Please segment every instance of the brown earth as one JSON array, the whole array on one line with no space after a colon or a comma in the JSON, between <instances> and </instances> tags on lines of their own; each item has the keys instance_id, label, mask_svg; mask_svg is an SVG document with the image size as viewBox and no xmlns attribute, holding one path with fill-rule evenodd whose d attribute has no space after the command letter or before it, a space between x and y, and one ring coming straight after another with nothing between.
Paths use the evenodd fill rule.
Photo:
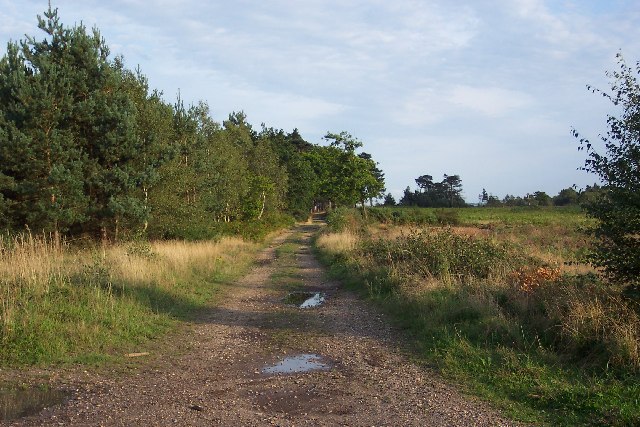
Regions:
<instances>
[{"instance_id":1,"label":"brown earth","mask_svg":"<svg viewBox=\"0 0 640 427\"><path fill-rule=\"evenodd\" d=\"M46 409L37 415L4 424L20 426L217 426L308 425L331 426L514 426L485 404L462 394L427 368L412 363L403 349L401 332L393 328L378 310L327 278L310 250L310 236L319 229L317 225L303 225L282 235L261 253L253 271L230 288L220 304L206 311L180 335L173 336L164 346L153 350L115 371L69 372L52 375L52 385L71 390L71 397L64 404ZM332 368L303 373L265 374L261 371L289 355L316 354ZM301 309L283 304L282 300L295 282L304 290L326 292L326 302L318 308ZM291 250L278 258L276 249L286 243Z\"/></svg>"}]
</instances>

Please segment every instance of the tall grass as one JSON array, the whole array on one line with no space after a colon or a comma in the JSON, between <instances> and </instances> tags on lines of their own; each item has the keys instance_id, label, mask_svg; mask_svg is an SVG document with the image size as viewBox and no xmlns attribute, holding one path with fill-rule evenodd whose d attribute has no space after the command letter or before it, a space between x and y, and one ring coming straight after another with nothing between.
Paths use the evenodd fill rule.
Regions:
<instances>
[{"instance_id":1,"label":"tall grass","mask_svg":"<svg viewBox=\"0 0 640 427\"><path fill-rule=\"evenodd\" d=\"M398 230L397 226L358 223L356 227L318 237L317 245L335 273L348 279L386 307L413 336L420 355L448 376L464 383L478 394L496 401L519 419L556 425L633 425L640 424L640 308L637 303L623 296L620 291L601 282L595 270L585 265L576 265L589 244L588 238L577 229L585 220L579 212L554 214L551 210L540 210L536 220L534 211L524 209L519 220L516 211L507 210L503 221L498 216L500 212L486 211L491 220L475 217L471 223L465 213L484 209L459 209L459 216L465 227L438 227L406 224Z\"/></svg>"},{"instance_id":2,"label":"tall grass","mask_svg":"<svg viewBox=\"0 0 640 427\"><path fill-rule=\"evenodd\" d=\"M177 319L189 319L212 298L223 280L240 274L249 264L256 246L234 238L224 238L218 242L137 242L101 249L77 249L66 244L56 245L46 236L26 235L3 239L0 243L0 365L9 366L48 363L102 360L125 351L135 350L137 346L169 329Z\"/></svg>"}]
</instances>

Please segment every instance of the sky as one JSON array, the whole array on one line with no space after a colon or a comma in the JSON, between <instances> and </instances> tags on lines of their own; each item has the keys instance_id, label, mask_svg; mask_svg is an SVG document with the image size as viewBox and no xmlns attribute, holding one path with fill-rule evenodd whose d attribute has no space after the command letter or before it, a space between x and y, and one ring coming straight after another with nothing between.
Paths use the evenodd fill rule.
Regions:
<instances>
[{"instance_id":1,"label":"sky","mask_svg":"<svg viewBox=\"0 0 640 427\"><path fill-rule=\"evenodd\" d=\"M214 119L221 122L233 111L244 111L255 130L262 124L289 132L296 128L307 141L322 145L325 133L347 131L364 143L363 150L371 154L385 173L387 188L398 200L407 186L416 189L415 178L427 174L440 181L444 174L461 176L465 200L476 203L483 188L498 197L544 191L552 196L572 184L580 188L597 181L594 176L579 170L586 157L571 134L572 127L595 142L606 130L606 115L617 113L610 101L587 90L587 84L606 91L611 83L605 72L617 68L616 54L621 52L629 65L640 60L640 3L636 0L392 0L211 0L50 0L64 24L97 27L114 55L122 55L128 69L140 68L152 87L162 91L166 100L173 103L178 93L186 103L208 102ZM0 56L5 54L7 41L23 40L26 35L44 38L35 18L49 7L46 0L0 0Z\"/></svg>"}]
</instances>

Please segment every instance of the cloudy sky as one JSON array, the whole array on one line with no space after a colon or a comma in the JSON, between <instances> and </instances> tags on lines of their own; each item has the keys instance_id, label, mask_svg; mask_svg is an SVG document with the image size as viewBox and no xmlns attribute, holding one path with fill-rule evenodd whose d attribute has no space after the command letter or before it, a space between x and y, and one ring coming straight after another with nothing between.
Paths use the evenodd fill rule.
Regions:
<instances>
[{"instance_id":1,"label":"cloudy sky","mask_svg":"<svg viewBox=\"0 0 640 427\"><path fill-rule=\"evenodd\" d=\"M207 100L217 121L223 120L233 111L243 110L257 130L261 124L290 131L297 127L305 140L321 144L324 133L346 130L364 142L364 150L372 154L387 175L387 188L397 197L421 175L460 174L466 199L473 203L483 188L499 197L543 190L554 196L561 189L574 184L580 187L595 181L592 176L576 170L585 160L569 130L573 127L595 139L606 130L606 115L615 111L603 98L587 91L586 84L608 89L606 71L616 68L616 53L621 51L629 64L640 60L640 3L636 0L269 0L205 1L199 0L51 0L65 25L97 26L114 54L122 54L129 69L139 65L153 87L163 91L167 100L174 101L178 90L188 103ZM25 34L40 36L35 17L47 8L47 0L0 0L0 55L6 51L6 41L23 39Z\"/></svg>"}]
</instances>

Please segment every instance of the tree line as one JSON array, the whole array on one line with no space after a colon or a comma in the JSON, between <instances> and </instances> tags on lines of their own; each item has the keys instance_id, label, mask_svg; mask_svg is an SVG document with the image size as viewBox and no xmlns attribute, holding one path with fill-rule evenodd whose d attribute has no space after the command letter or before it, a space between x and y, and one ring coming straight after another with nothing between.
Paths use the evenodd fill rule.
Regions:
<instances>
[{"instance_id":1,"label":"tree line","mask_svg":"<svg viewBox=\"0 0 640 427\"><path fill-rule=\"evenodd\" d=\"M444 174L441 182L435 182L432 175L422 175L415 179L417 189L412 190L408 185L401 198L398 203L390 192L384 196L382 206L405 206L442 208L465 207L469 206L462 196L462 180L460 176ZM588 204L604 194L606 189L596 183L580 190L570 187L560 190L558 194L552 197L543 191L536 191L522 196L506 195L502 200L483 189L478 196L478 206L496 207L537 206L580 206Z\"/></svg>"},{"instance_id":2,"label":"tree line","mask_svg":"<svg viewBox=\"0 0 640 427\"><path fill-rule=\"evenodd\" d=\"M441 182L434 182L433 176L425 174L415 179L418 189L412 191L408 185L404 192L403 197L399 200L399 205L404 206L431 207L463 207L467 205L462 196L462 181L459 175L449 175L445 174ZM386 194L384 201L384 205L395 205L396 203L391 194Z\"/></svg>"},{"instance_id":3,"label":"tree line","mask_svg":"<svg viewBox=\"0 0 640 427\"><path fill-rule=\"evenodd\" d=\"M179 95L174 103L167 103L158 89L151 89L140 69L128 70L121 56L112 57L108 46L97 28L90 31L82 25L66 28L60 21L57 9L48 8L43 17L38 16L38 28L44 32L43 40L28 36L23 40L8 43L6 53L0 60L0 228L15 231L29 229L60 235L90 235L106 240L117 240L124 234L144 232L153 237L205 237L228 224L250 221L265 221L282 214L305 218L315 204L354 205L379 196L384 190L384 175L370 155L359 150L363 144L347 132L329 133L325 136L326 145L312 144L304 140L297 129L287 132L262 125L260 130L253 129L243 112L233 112L221 124L212 119L208 104L203 101L186 107Z\"/></svg>"},{"instance_id":4,"label":"tree line","mask_svg":"<svg viewBox=\"0 0 640 427\"><path fill-rule=\"evenodd\" d=\"M536 191L532 193L528 193L524 196L516 196L508 194L502 199L488 193L484 188L477 198L480 206L496 207L505 206L509 207L522 206L581 206L586 204L600 196L604 191L603 187L597 184L588 185L583 189L577 190L572 187L568 187L559 191L558 195L552 196L543 191Z\"/></svg>"}]
</instances>

